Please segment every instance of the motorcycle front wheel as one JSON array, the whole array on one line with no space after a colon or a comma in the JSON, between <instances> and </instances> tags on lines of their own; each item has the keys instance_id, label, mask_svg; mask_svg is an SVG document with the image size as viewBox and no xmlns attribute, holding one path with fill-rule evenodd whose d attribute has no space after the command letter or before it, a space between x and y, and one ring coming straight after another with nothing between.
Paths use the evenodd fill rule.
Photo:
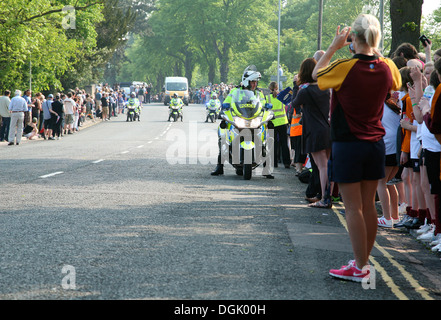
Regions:
<instances>
[{"instance_id":1,"label":"motorcycle front wheel","mask_svg":"<svg viewBox=\"0 0 441 320\"><path fill-rule=\"evenodd\" d=\"M243 167L243 176L244 180L250 180L252 176L252 164L244 164Z\"/></svg>"}]
</instances>

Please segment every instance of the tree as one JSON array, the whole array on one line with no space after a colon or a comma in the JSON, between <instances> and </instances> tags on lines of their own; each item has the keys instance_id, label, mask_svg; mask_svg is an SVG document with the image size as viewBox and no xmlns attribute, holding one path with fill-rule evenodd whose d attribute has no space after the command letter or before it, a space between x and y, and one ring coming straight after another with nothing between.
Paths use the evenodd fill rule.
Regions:
<instances>
[{"instance_id":1,"label":"tree","mask_svg":"<svg viewBox=\"0 0 441 320\"><path fill-rule=\"evenodd\" d=\"M0 70L0 90L20 88L28 88L29 81L32 80L32 87L34 91L52 88L62 88L60 76L71 69L77 58L79 52L86 47L91 48L86 43L91 43L93 37L92 33L87 34L86 30L90 30L101 17L99 7L102 0L96 1L78 0L74 1L48 0L37 0L33 1L19 0L3 0L0 9ZM66 13L75 12L74 18L78 22L72 30L70 23L65 23ZM83 31L83 36L79 37L69 36L69 32L76 32L71 30ZM32 74L29 67L32 66Z\"/></svg>"},{"instance_id":2,"label":"tree","mask_svg":"<svg viewBox=\"0 0 441 320\"><path fill-rule=\"evenodd\" d=\"M406 42L411 44L418 48L419 48L419 41L421 22L423 0L415 0L411 1L403 0L390 0L390 11L392 31L392 37L391 54L395 51L400 44Z\"/></svg>"}]
</instances>

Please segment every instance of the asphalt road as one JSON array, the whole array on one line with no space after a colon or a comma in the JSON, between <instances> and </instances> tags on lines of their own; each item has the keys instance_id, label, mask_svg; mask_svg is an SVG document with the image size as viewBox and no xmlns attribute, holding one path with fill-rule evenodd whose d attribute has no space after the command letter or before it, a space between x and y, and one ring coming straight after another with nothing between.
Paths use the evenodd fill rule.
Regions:
<instances>
[{"instance_id":1,"label":"asphalt road","mask_svg":"<svg viewBox=\"0 0 441 320\"><path fill-rule=\"evenodd\" d=\"M261 169L257 168L249 182L236 175L232 167L226 164L224 176L212 177L217 155L216 124L204 123L205 111L202 105L191 105L184 108L184 122L167 123L167 107L161 104L144 105L140 122L126 122L123 115L93 125L58 141L24 141L18 146L0 145L0 299L7 300L122 300L143 299L178 300L439 300L441 291L441 263L439 254L434 254L404 230L380 230L371 261L375 268L375 279L368 289L361 284L336 280L328 276L329 269L341 266L353 258L341 203L330 209L308 208L304 200L306 185L299 182L292 169L275 168L275 180L269 180L261 177Z\"/></svg>"}]
</instances>

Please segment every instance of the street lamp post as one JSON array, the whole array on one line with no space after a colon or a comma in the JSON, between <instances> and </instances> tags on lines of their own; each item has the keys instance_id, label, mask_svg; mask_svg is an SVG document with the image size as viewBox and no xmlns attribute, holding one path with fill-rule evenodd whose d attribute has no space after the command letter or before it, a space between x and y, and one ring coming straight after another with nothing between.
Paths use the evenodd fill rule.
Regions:
<instances>
[{"instance_id":1,"label":"street lamp post","mask_svg":"<svg viewBox=\"0 0 441 320\"><path fill-rule=\"evenodd\" d=\"M31 56L30 54L29 67L29 90L32 90L32 67Z\"/></svg>"},{"instance_id":2,"label":"street lamp post","mask_svg":"<svg viewBox=\"0 0 441 320\"><path fill-rule=\"evenodd\" d=\"M319 14L318 31L318 37L317 50L321 50L322 42L322 30L323 12L323 0L319 0Z\"/></svg>"},{"instance_id":3,"label":"street lamp post","mask_svg":"<svg viewBox=\"0 0 441 320\"><path fill-rule=\"evenodd\" d=\"M277 69L276 67L277 73L277 83L279 86L280 82L280 74L279 70L280 62L280 41L281 17L281 0L279 0L279 4L278 23L278 45L277 64ZM281 89L280 87L279 89Z\"/></svg>"}]
</instances>

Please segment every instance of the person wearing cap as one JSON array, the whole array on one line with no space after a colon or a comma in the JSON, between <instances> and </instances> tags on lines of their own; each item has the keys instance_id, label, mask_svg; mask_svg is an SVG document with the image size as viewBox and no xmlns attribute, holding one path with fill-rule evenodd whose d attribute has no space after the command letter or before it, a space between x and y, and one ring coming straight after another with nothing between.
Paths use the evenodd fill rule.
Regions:
<instances>
[{"instance_id":1,"label":"person wearing cap","mask_svg":"<svg viewBox=\"0 0 441 320\"><path fill-rule=\"evenodd\" d=\"M15 95L11 100L8 108L11 113L11 118L10 122L9 135L8 139L9 143L8 145L14 145L14 140L17 146L19 145L22 135L25 114L28 110L28 105L25 99L21 95L21 91L16 89Z\"/></svg>"},{"instance_id":2,"label":"person wearing cap","mask_svg":"<svg viewBox=\"0 0 441 320\"><path fill-rule=\"evenodd\" d=\"M36 117L33 117L32 122L28 123L23 130L23 136L27 138L28 140L32 140L33 138L33 137L37 136L38 132L37 124L38 120Z\"/></svg>"}]
</instances>

